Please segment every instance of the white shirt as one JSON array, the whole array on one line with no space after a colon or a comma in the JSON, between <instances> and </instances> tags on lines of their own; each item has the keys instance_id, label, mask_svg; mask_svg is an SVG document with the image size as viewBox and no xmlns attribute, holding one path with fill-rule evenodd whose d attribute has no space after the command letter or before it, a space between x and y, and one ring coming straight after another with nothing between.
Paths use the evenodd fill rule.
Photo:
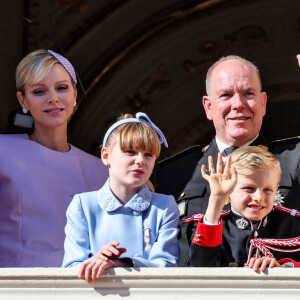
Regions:
<instances>
[{"instance_id":1,"label":"white shirt","mask_svg":"<svg viewBox=\"0 0 300 300\"><path fill-rule=\"evenodd\" d=\"M217 135L216 137L216 142L219 152L221 152L222 153L226 148L231 147L227 145L217 138ZM241 146L247 146L251 144L258 136L258 134L256 137L247 143ZM222 157L223 162L225 162L227 157Z\"/></svg>"}]
</instances>

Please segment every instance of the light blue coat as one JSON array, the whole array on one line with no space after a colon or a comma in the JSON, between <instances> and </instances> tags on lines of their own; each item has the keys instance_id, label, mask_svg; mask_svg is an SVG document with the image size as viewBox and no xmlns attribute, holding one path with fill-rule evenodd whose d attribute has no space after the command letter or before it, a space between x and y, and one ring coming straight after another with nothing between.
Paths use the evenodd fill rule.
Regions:
<instances>
[{"instance_id":1,"label":"light blue coat","mask_svg":"<svg viewBox=\"0 0 300 300\"><path fill-rule=\"evenodd\" d=\"M123 206L112 193L109 187L109 179L99 191L83 193L75 195L67 211L67 224L65 228L66 237L64 246L65 252L63 263L63 267L73 267L94 256L100 249L104 245L114 240L120 242L119 247L124 247L128 250L120 257L128 257L132 259L134 267L169 267L176 266L179 258L179 247L177 237L179 231L178 226L179 212L173 196L168 196L151 192L146 185L142 186L139 191L127 204ZM145 242L147 230L150 234L150 240L148 244Z\"/></svg>"}]
</instances>

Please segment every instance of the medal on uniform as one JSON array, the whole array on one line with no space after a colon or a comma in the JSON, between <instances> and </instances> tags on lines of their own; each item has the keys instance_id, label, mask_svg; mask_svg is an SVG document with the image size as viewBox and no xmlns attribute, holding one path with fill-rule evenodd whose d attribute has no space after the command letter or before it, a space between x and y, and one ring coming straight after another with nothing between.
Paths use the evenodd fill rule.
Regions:
<instances>
[{"instance_id":1,"label":"medal on uniform","mask_svg":"<svg viewBox=\"0 0 300 300\"><path fill-rule=\"evenodd\" d=\"M178 207L180 215L180 217L185 215L186 213L186 203L185 201L180 203L179 202Z\"/></svg>"},{"instance_id":2,"label":"medal on uniform","mask_svg":"<svg viewBox=\"0 0 300 300\"><path fill-rule=\"evenodd\" d=\"M151 250L150 249L150 228L145 228L143 229L144 233L144 238L145 246L144 250L147 251Z\"/></svg>"},{"instance_id":3,"label":"medal on uniform","mask_svg":"<svg viewBox=\"0 0 300 300\"><path fill-rule=\"evenodd\" d=\"M281 192L279 191L281 190L277 190L275 195L274 206L282 206L282 203L284 203L283 199L285 198Z\"/></svg>"},{"instance_id":4,"label":"medal on uniform","mask_svg":"<svg viewBox=\"0 0 300 300\"><path fill-rule=\"evenodd\" d=\"M265 227L267 225L268 219L267 221L267 216L266 216L263 222L262 226Z\"/></svg>"},{"instance_id":5,"label":"medal on uniform","mask_svg":"<svg viewBox=\"0 0 300 300\"><path fill-rule=\"evenodd\" d=\"M246 219L242 218L236 220L236 224L239 229L245 229L249 224L249 223Z\"/></svg>"}]
</instances>

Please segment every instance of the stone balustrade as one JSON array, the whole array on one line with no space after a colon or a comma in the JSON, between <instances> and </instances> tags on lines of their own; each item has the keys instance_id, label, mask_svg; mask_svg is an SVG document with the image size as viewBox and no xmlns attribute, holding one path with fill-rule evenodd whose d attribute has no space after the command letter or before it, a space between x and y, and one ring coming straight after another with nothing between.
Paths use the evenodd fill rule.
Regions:
<instances>
[{"instance_id":1,"label":"stone balustrade","mask_svg":"<svg viewBox=\"0 0 300 300\"><path fill-rule=\"evenodd\" d=\"M300 299L300 269L282 268L269 269L264 273L258 274L247 268L124 268L111 269L96 282L88 284L83 280L77 278L77 268L70 269L56 268L2 268L0 272L0 300L36 299L43 300L70 299L74 300L105 299L127 299L125 298L144 300L173 299L232 299L270 299L274 300L279 299Z\"/></svg>"}]
</instances>

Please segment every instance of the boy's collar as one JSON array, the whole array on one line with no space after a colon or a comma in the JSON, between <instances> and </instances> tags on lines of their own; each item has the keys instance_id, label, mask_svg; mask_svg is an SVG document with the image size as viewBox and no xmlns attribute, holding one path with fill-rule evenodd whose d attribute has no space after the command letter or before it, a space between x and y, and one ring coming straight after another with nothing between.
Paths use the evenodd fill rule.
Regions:
<instances>
[{"instance_id":1,"label":"boy's collar","mask_svg":"<svg viewBox=\"0 0 300 300\"><path fill-rule=\"evenodd\" d=\"M267 223L267 216L265 216L262 220L255 222L253 222L240 214L234 211L234 210L231 206L231 212L232 212L231 216L233 220L233 221L239 229L244 230L254 230L258 229L262 226L263 227L265 227Z\"/></svg>"}]
</instances>

